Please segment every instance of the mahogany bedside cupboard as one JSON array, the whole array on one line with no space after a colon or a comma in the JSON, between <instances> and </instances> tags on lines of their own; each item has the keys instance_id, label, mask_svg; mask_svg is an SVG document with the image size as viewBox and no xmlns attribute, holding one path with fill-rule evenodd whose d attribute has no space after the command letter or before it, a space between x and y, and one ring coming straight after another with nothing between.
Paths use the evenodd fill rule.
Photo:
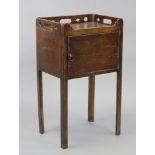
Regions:
<instances>
[{"instance_id":1,"label":"mahogany bedside cupboard","mask_svg":"<svg viewBox=\"0 0 155 155\"><path fill-rule=\"evenodd\" d=\"M122 53L123 31L123 20L119 18L112 17L94 14L85 14L83 15L62 16L54 17L45 17L36 19L36 27L37 57L37 75L38 97L38 104L39 124L40 134L44 133L43 101L42 82L42 72L45 72L54 76L60 78L61 86L61 146L63 149L68 148L68 80L70 79L88 76L89 80L88 97L88 121L93 122L94 120L94 103L95 81L95 75L100 74L113 72L117 73L116 116L116 127L115 134L118 135L120 134L121 122L121 98L122 76Z\"/></svg>"}]
</instances>

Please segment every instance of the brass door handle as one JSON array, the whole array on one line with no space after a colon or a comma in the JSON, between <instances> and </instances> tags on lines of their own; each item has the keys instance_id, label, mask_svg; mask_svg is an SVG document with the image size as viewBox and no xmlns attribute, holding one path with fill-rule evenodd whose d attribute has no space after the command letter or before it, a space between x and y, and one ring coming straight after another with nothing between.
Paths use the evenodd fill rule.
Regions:
<instances>
[{"instance_id":1,"label":"brass door handle","mask_svg":"<svg viewBox=\"0 0 155 155\"><path fill-rule=\"evenodd\" d=\"M71 62L73 61L73 55L70 53L68 53L68 61Z\"/></svg>"}]
</instances>

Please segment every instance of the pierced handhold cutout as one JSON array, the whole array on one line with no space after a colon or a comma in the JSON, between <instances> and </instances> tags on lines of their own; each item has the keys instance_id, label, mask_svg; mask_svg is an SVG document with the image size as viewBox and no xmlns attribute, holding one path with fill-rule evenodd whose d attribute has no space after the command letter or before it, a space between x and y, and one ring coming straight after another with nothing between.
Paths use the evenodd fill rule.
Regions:
<instances>
[{"instance_id":1,"label":"pierced handhold cutout","mask_svg":"<svg viewBox=\"0 0 155 155\"><path fill-rule=\"evenodd\" d=\"M79 22L81 20L78 18L77 17L76 22Z\"/></svg>"},{"instance_id":2,"label":"pierced handhold cutout","mask_svg":"<svg viewBox=\"0 0 155 155\"><path fill-rule=\"evenodd\" d=\"M112 24L112 20L110 19L103 19L103 23L106 24L110 24L108 25Z\"/></svg>"},{"instance_id":3,"label":"pierced handhold cutout","mask_svg":"<svg viewBox=\"0 0 155 155\"><path fill-rule=\"evenodd\" d=\"M88 21L88 17L84 17L84 21L87 22Z\"/></svg>"},{"instance_id":4,"label":"pierced handhold cutout","mask_svg":"<svg viewBox=\"0 0 155 155\"><path fill-rule=\"evenodd\" d=\"M98 23L100 20L100 18L99 18L96 19Z\"/></svg>"},{"instance_id":5,"label":"pierced handhold cutout","mask_svg":"<svg viewBox=\"0 0 155 155\"><path fill-rule=\"evenodd\" d=\"M71 19L61 19L60 22L61 24L70 23L71 23Z\"/></svg>"}]
</instances>

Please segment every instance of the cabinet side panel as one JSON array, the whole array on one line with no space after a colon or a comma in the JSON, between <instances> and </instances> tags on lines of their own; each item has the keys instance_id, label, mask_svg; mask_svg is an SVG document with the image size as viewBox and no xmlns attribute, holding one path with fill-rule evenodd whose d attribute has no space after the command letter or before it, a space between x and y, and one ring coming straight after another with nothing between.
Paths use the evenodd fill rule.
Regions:
<instances>
[{"instance_id":1,"label":"cabinet side panel","mask_svg":"<svg viewBox=\"0 0 155 155\"><path fill-rule=\"evenodd\" d=\"M53 75L57 77L60 77L61 74L60 69L61 63L60 59L61 55L61 27L60 25L54 26L53 27L48 25L37 25L36 29L37 51L37 65L38 69L45 72Z\"/></svg>"}]
</instances>

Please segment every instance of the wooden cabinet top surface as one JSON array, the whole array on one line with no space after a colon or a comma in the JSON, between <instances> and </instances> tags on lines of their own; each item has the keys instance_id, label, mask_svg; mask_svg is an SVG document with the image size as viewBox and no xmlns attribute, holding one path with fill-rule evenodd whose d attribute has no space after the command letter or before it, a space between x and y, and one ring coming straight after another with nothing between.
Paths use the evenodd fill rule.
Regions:
<instances>
[{"instance_id":1,"label":"wooden cabinet top surface","mask_svg":"<svg viewBox=\"0 0 155 155\"><path fill-rule=\"evenodd\" d=\"M73 30L86 29L98 28L102 27L100 28L105 27L110 27L111 25L99 23L97 22L86 22L82 23L74 23L69 25L71 26Z\"/></svg>"},{"instance_id":2,"label":"wooden cabinet top surface","mask_svg":"<svg viewBox=\"0 0 155 155\"><path fill-rule=\"evenodd\" d=\"M37 24L39 24L49 29L49 30L53 28L51 27L65 27L65 29L64 29L66 33L64 34L69 35L79 35L84 34L97 33L113 31L117 31L119 27L120 22L124 21L120 18L113 17L100 15L94 14L85 14L83 15L76 15L66 16L48 17L38 17L37 20Z\"/></svg>"}]
</instances>

